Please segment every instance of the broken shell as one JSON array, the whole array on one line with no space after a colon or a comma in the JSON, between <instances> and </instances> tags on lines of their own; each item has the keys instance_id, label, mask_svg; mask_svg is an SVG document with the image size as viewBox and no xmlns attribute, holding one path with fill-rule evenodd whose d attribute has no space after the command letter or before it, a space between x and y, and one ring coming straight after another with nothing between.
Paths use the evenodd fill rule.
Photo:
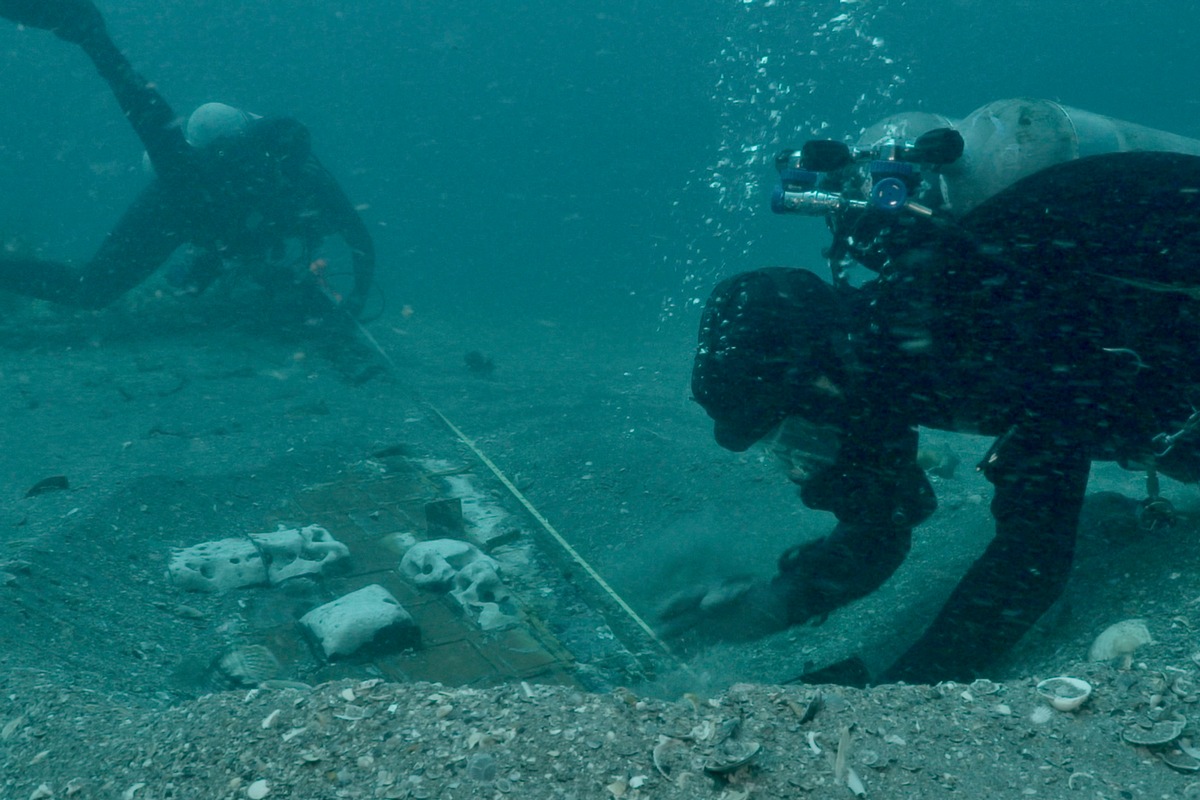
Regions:
<instances>
[{"instance_id":1,"label":"broken shell","mask_svg":"<svg viewBox=\"0 0 1200 800\"><path fill-rule=\"evenodd\" d=\"M804 724L812 720L816 717L823 705L823 697L822 692L818 689L813 695L806 706L799 720L800 724Z\"/></svg>"},{"instance_id":2,"label":"broken shell","mask_svg":"<svg viewBox=\"0 0 1200 800\"><path fill-rule=\"evenodd\" d=\"M727 742L711 757L705 763L703 769L710 774L718 775L730 773L751 762L761 750L761 745L756 742Z\"/></svg>"},{"instance_id":3,"label":"broken shell","mask_svg":"<svg viewBox=\"0 0 1200 800\"><path fill-rule=\"evenodd\" d=\"M678 739L660 736L660 740L653 749L652 754L653 764L662 776L670 780L675 772L686 760L683 742Z\"/></svg>"},{"instance_id":4,"label":"broken shell","mask_svg":"<svg viewBox=\"0 0 1200 800\"><path fill-rule=\"evenodd\" d=\"M1036 686L1037 693L1049 702L1052 707L1060 711L1072 711L1080 707L1088 698L1092 691L1091 685L1084 680L1066 676L1059 676L1041 681Z\"/></svg>"},{"instance_id":5,"label":"broken shell","mask_svg":"<svg viewBox=\"0 0 1200 800\"><path fill-rule=\"evenodd\" d=\"M1178 738L1183 731L1187 723L1186 719L1179 718L1171 720L1156 722L1148 728L1140 725L1131 726L1125 729L1122 734L1123 740L1130 744L1142 746L1154 746L1167 744Z\"/></svg>"},{"instance_id":6,"label":"broken shell","mask_svg":"<svg viewBox=\"0 0 1200 800\"><path fill-rule=\"evenodd\" d=\"M1196 682L1188 676L1184 675L1177 675L1171 683L1170 690L1177 696L1184 698L1185 703L1194 700L1197 690Z\"/></svg>"},{"instance_id":7,"label":"broken shell","mask_svg":"<svg viewBox=\"0 0 1200 800\"><path fill-rule=\"evenodd\" d=\"M1159 758L1170 767L1181 772L1195 772L1200 771L1200 759L1187 753L1177 749L1170 750L1158 753Z\"/></svg>"},{"instance_id":8,"label":"broken shell","mask_svg":"<svg viewBox=\"0 0 1200 800\"><path fill-rule=\"evenodd\" d=\"M260 645L233 647L218 658L216 665L217 670L236 686L252 687L276 677L280 670L279 662L268 648Z\"/></svg>"},{"instance_id":9,"label":"broken shell","mask_svg":"<svg viewBox=\"0 0 1200 800\"><path fill-rule=\"evenodd\" d=\"M971 693L977 696L984 696L997 693L1001 689L1000 685L988 679L981 678L973 681L968 687Z\"/></svg>"}]
</instances>

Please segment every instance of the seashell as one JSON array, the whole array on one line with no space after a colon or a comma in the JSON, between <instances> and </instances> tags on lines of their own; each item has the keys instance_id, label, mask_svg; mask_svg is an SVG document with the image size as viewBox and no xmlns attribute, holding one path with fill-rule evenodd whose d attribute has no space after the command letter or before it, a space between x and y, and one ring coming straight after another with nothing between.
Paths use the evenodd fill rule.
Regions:
<instances>
[{"instance_id":1,"label":"seashell","mask_svg":"<svg viewBox=\"0 0 1200 800\"><path fill-rule=\"evenodd\" d=\"M260 779L251 783L246 790L246 794L249 800L261 800L267 796L270 792L270 784L264 779Z\"/></svg>"},{"instance_id":2,"label":"seashell","mask_svg":"<svg viewBox=\"0 0 1200 800\"><path fill-rule=\"evenodd\" d=\"M301 691L310 691L314 688L309 684L298 681L274 679L261 681L258 688L280 691L290 689Z\"/></svg>"},{"instance_id":3,"label":"seashell","mask_svg":"<svg viewBox=\"0 0 1200 800\"><path fill-rule=\"evenodd\" d=\"M847 768L846 780L846 784L850 791L857 797L864 797L866 793L865 786L856 772L851 768Z\"/></svg>"},{"instance_id":4,"label":"seashell","mask_svg":"<svg viewBox=\"0 0 1200 800\"><path fill-rule=\"evenodd\" d=\"M346 704L340 708L339 713L334 714L334 718L350 721L357 721L368 717L368 709L362 706L351 704Z\"/></svg>"},{"instance_id":5,"label":"seashell","mask_svg":"<svg viewBox=\"0 0 1200 800\"><path fill-rule=\"evenodd\" d=\"M218 671L237 686L254 686L276 677L280 670L279 662L268 648L260 645L233 647L218 658L216 665Z\"/></svg>"},{"instance_id":6,"label":"seashell","mask_svg":"<svg viewBox=\"0 0 1200 800\"><path fill-rule=\"evenodd\" d=\"M471 778L482 783L491 783L496 779L498 768L493 757L484 751L471 755L467 762L467 774Z\"/></svg>"},{"instance_id":7,"label":"seashell","mask_svg":"<svg viewBox=\"0 0 1200 800\"><path fill-rule=\"evenodd\" d=\"M811 721L817 716L823 705L823 697L822 692L818 689L813 695L806 706L799 720L800 724L804 724Z\"/></svg>"},{"instance_id":8,"label":"seashell","mask_svg":"<svg viewBox=\"0 0 1200 800\"><path fill-rule=\"evenodd\" d=\"M1030 712L1029 717L1030 721L1036 725L1040 725L1048 723L1054 717L1054 712L1052 708L1046 705L1038 705Z\"/></svg>"},{"instance_id":9,"label":"seashell","mask_svg":"<svg viewBox=\"0 0 1200 800\"><path fill-rule=\"evenodd\" d=\"M968 687L969 691L974 695L979 696L985 696L994 694L1000 691L1002 687L998 684L988 679L981 678L973 681Z\"/></svg>"},{"instance_id":10,"label":"seashell","mask_svg":"<svg viewBox=\"0 0 1200 800\"><path fill-rule=\"evenodd\" d=\"M1181 772L1195 772L1200 771L1200 759L1179 749L1172 749L1157 754L1162 761L1170 767Z\"/></svg>"},{"instance_id":11,"label":"seashell","mask_svg":"<svg viewBox=\"0 0 1200 800\"><path fill-rule=\"evenodd\" d=\"M670 780L677 767L677 762L683 762L683 755L672 754L675 750L683 748L683 743L678 739L660 736L660 741L653 747L652 755L653 764L662 776Z\"/></svg>"},{"instance_id":12,"label":"seashell","mask_svg":"<svg viewBox=\"0 0 1200 800\"><path fill-rule=\"evenodd\" d=\"M1187 723L1186 719L1178 718L1176 719L1156 722L1148 728L1138 725L1127 727L1122 734L1123 740L1130 744L1141 746L1154 746L1167 744L1178 738L1183 731Z\"/></svg>"},{"instance_id":13,"label":"seashell","mask_svg":"<svg viewBox=\"0 0 1200 800\"><path fill-rule=\"evenodd\" d=\"M28 498L34 497L46 493L56 491L61 491L69 489L69 482L66 476L56 475L40 480L27 490L24 496Z\"/></svg>"},{"instance_id":14,"label":"seashell","mask_svg":"<svg viewBox=\"0 0 1200 800\"><path fill-rule=\"evenodd\" d=\"M1084 680L1066 676L1059 676L1041 681L1036 686L1037 693L1049 702L1052 707L1060 711L1072 711L1080 707L1088 698L1092 691L1091 685Z\"/></svg>"},{"instance_id":15,"label":"seashell","mask_svg":"<svg viewBox=\"0 0 1200 800\"><path fill-rule=\"evenodd\" d=\"M721 744L734 736L740 727L741 723L741 719L736 717L731 717L722 721L716 728L715 734L716 736L716 744Z\"/></svg>"},{"instance_id":16,"label":"seashell","mask_svg":"<svg viewBox=\"0 0 1200 800\"><path fill-rule=\"evenodd\" d=\"M1089 660L1098 662L1113 661L1119 659L1130 660L1134 651L1142 645L1154 643L1144 620L1132 619L1115 623L1104 630L1094 641L1089 651Z\"/></svg>"},{"instance_id":17,"label":"seashell","mask_svg":"<svg viewBox=\"0 0 1200 800\"><path fill-rule=\"evenodd\" d=\"M715 754L706 761L703 768L705 772L715 775L720 775L733 772L751 762L761 752L761 745L756 742L726 742Z\"/></svg>"},{"instance_id":18,"label":"seashell","mask_svg":"<svg viewBox=\"0 0 1200 800\"><path fill-rule=\"evenodd\" d=\"M1196 698L1197 688L1195 681L1187 675L1177 675L1171 683L1170 688L1171 692L1185 701L1183 702L1194 702Z\"/></svg>"}]
</instances>

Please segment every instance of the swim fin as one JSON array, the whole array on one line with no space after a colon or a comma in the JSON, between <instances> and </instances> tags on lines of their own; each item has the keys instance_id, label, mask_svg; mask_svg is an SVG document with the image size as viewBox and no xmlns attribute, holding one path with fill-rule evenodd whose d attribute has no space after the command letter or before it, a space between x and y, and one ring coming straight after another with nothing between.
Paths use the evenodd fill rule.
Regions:
<instances>
[{"instance_id":1,"label":"swim fin","mask_svg":"<svg viewBox=\"0 0 1200 800\"><path fill-rule=\"evenodd\" d=\"M79 43L93 33L104 28L103 16L91 0L0 0L0 16L21 25L50 31L67 41Z\"/></svg>"}]
</instances>

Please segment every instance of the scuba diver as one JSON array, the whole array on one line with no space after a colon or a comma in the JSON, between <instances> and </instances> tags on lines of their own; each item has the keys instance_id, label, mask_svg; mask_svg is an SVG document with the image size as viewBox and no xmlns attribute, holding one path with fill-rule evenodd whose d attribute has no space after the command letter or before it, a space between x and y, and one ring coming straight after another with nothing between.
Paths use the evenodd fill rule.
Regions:
<instances>
[{"instance_id":1,"label":"scuba diver","mask_svg":"<svg viewBox=\"0 0 1200 800\"><path fill-rule=\"evenodd\" d=\"M823 617L880 587L907 558L913 529L934 512L937 498L917 459L918 427L996 437L980 468L993 487L994 538L920 637L894 663L873 675L857 656L824 672L845 683L968 681L995 664L1061 595L1071 570L1079 519L1093 460L1149 471L1150 496L1140 508L1146 527L1171 523L1171 505L1156 493L1159 473L1188 483L1200 480L1200 198L1200 156L1160 151L1085 153L1090 140L1073 128L1074 149L1029 145L1035 125L991 127L1003 154L972 151L970 126L913 118L883 125L884 138L861 148L822 140L780 155L781 184L772 201L777 212L825 215L833 233L831 283L803 269L767 268L737 275L716 285L702 314L692 376L693 395L713 420L717 444L739 452L762 440L784 458L805 506L833 513L837 521L830 535L787 549L770 580L736 579L678 594L660 613L669 631L708 640L747 640ZM1074 112L1042 101L1008 101L1017 119L1035 120L1041 112ZM1165 134L1136 141L1177 146L1200 154L1200 143ZM1001 176L995 165L1013 166L1022 147L1037 157ZM1149 131L1113 121L1115 129Z\"/></svg>"},{"instance_id":2,"label":"scuba diver","mask_svg":"<svg viewBox=\"0 0 1200 800\"><path fill-rule=\"evenodd\" d=\"M274 258L292 241L299 241L307 254L327 235L339 235L351 249L354 275L353 289L343 298L320 287L329 300L354 317L363 311L373 279L375 257L372 239L364 223L333 176L311 152L309 132L300 122L288 117L258 117L216 102L199 107L183 125L161 94L134 69L109 36L102 15L91 0L0 0L0 15L18 24L47 30L81 48L107 83L142 144L155 177L127 210L82 271L62 263L29 258L0 258L0 289L75 307L95 309L105 307L147 278L181 246L192 244L198 257L181 278L198 292L219 275L227 258L249 262Z\"/></svg>"}]
</instances>

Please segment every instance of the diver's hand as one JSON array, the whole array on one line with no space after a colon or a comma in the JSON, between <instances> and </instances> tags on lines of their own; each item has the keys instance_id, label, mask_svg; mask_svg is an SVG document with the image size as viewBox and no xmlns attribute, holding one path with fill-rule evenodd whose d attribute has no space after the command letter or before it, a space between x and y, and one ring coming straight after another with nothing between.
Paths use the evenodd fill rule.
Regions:
<instances>
[{"instance_id":1,"label":"diver's hand","mask_svg":"<svg viewBox=\"0 0 1200 800\"><path fill-rule=\"evenodd\" d=\"M665 638L687 638L703 643L750 641L784 629L788 626L785 595L774 583L741 576L681 591L668 600L658 612L659 632Z\"/></svg>"},{"instance_id":2,"label":"diver's hand","mask_svg":"<svg viewBox=\"0 0 1200 800\"><path fill-rule=\"evenodd\" d=\"M360 317L366 305L367 300L367 296L365 292L362 293L355 291L344 297L339 304L339 308L352 317L356 319Z\"/></svg>"},{"instance_id":3,"label":"diver's hand","mask_svg":"<svg viewBox=\"0 0 1200 800\"><path fill-rule=\"evenodd\" d=\"M0 16L22 25L51 31L64 40L78 44L99 33L103 33L105 26L102 15L91 0L0 0Z\"/></svg>"}]
</instances>

